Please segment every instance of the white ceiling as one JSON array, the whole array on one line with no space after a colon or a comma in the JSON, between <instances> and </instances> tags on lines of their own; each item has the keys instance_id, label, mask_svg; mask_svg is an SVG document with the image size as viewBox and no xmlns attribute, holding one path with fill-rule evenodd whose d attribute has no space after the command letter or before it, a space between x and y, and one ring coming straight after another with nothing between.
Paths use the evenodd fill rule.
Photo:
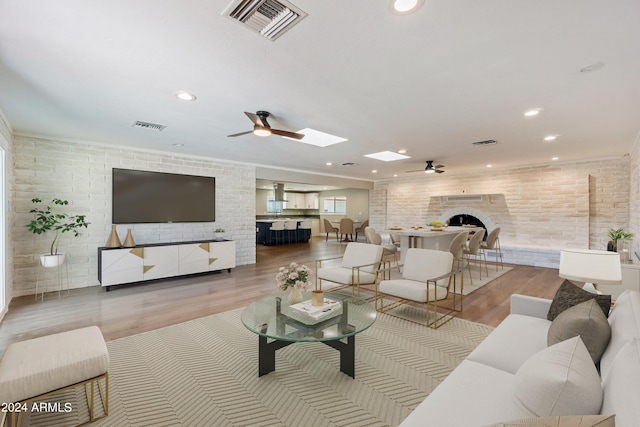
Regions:
<instances>
[{"instance_id":1,"label":"white ceiling","mask_svg":"<svg viewBox=\"0 0 640 427\"><path fill-rule=\"evenodd\" d=\"M549 163L552 156L567 161L620 156L629 152L640 128L640 3L636 0L427 0L422 10L402 17L389 12L387 0L292 0L308 17L272 43L220 14L232 0L153 1L149 0L0 0L0 105L15 133L129 146L224 159L261 165L371 180L407 175L403 171L423 168L425 159L444 164L449 173L497 168ZM321 149L278 137L260 138L250 134L233 139L225 136L253 128L243 111L269 110L273 128L296 131L308 127L350 139L346 142ZM391 163L365 158L363 154L404 148L412 158ZM167 125L161 133L130 127L136 119ZM179 89L196 94L196 102L182 102L173 96ZM472 147L471 142L495 138L499 144L482 148ZM603 70L581 74L581 67L603 61ZM531 108L545 109L538 117L525 119L522 113ZM543 142L544 135L560 134L555 142Z\"/></svg>"}]
</instances>

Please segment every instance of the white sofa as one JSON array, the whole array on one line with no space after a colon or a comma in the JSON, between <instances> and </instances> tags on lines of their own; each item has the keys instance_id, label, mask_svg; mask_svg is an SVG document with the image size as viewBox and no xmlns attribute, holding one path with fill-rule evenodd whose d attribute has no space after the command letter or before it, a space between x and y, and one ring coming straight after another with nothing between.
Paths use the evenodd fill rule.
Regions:
<instances>
[{"instance_id":1,"label":"white sofa","mask_svg":"<svg viewBox=\"0 0 640 427\"><path fill-rule=\"evenodd\" d=\"M535 416L523 409L514 394L518 369L531 357L547 348L547 333L551 324L547 317L551 300L514 294L511 298L511 313L428 397L402 422L401 427L427 426L438 427L480 427ZM615 414L615 426L620 427L640 426L640 292L626 291L616 301L608 319L611 330L611 339L600 359L600 377L596 376L596 388L599 383L602 388L602 405L599 414ZM556 415L575 415L571 414L551 414Z\"/></svg>"}]
</instances>

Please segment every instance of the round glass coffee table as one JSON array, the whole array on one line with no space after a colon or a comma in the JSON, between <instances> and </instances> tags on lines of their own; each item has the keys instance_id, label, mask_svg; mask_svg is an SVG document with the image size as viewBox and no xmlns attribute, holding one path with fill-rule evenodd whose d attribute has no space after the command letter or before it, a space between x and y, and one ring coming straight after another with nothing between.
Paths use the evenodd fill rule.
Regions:
<instances>
[{"instance_id":1,"label":"round glass coffee table","mask_svg":"<svg viewBox=\"0 0 640 427\"><path fill-rule=\"evenodd\" d=\"M319 318L310 317L289 307L287 297L271 296L254 302L245 308L241 316L242 321L246 328L258 335L259 353L259 377L275 370L275 351L296 342L321 342L340 351L340 371L355 378L355 335L369 328L375 321L377 316L375 308L369 303L358 297L332 292L325 292L325 302L334 301L335 306L325 313L319 314ZM304 292L304 301L310 300L311 292Z\"/></svg>"}]
</instances>

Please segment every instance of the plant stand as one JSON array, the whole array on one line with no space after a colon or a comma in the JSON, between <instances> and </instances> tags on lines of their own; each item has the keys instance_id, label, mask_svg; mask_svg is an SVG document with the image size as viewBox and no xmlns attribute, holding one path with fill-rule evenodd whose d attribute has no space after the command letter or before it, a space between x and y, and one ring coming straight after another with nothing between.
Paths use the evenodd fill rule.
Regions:
<instances>
[{"instance_id":1,"label":"plant stand","mask_svg":"<svg viewBox=\"0 0 640 427\"><path fill-rule=\"evenodd\" d=\"M37 270L35 297L36 302L39 298L42 303L44 300L44 294L48 292L51 287L54 293L57 289L59 299L66 286L66 291L69 295L69 291L68 276L69 278L68 268L69 254L65 254L65 262L51 267L46 267L40 264ZM39 288L43 288L41 292L39 292Z\"/></svg>"}]
</instances>

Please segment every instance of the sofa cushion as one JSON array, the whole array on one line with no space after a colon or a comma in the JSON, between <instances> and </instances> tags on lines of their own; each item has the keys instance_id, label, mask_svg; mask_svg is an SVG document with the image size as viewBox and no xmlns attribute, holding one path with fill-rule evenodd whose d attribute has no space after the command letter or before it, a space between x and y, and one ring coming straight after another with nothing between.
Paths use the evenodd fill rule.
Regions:
<instances>
[{"instance_id":1,"label":"sofa cushion","mask_svg":"<svg viewBox=\"0 0 640 427\"><path fill-rule=\"evenodd\" d=\"M611 295L599 295L588 292L584 290L567 280L565 280L561 285L553 298L547 317L548 320L552 321L563 311L573 306L591 299L595 299L605 315L608 316L611 304Z\"/></svg>"},{"instance_id":2,"label":"sofa cushion","mask_svg":"<svg viewBox=\"0 0 640 427\"><path fill-rule=\"evenodd\" d=\"M574 306L560 313L552 322L548 332L547 341L549 346L556 344L560 342L576 336L580 336L595 364L599 363L601 356L610 340L611 334L611 329L607 320L594 298Z\"/></svg>"},{"instance_id":3,"label":"sofa cushion","mask_svg":"<svg viewBox=\"0 0 640 427\"><path fill-rule=\"evenodd\" d=\"M425 400L418 405L400 425L400 427L456 427L479 426L494 423L508 419L522 418L529 415L513 402L512 391L514 375L473 361L464 360Z\"/></svg>"},{"instance_id":4,"label":"sofa cushion","mask_svg":"<svg viewBox=\"0 0 640 427\"><path fill-rule=\"evenodd\" d=\"M533 355L547 347L547 333L551 323L547 319L518 314L510 314L501 323L472 353L466 358L510 373L515 374L522 364Z\"/></svg>"},{"instance_id":5,"label":"sofa cushion","mask_svg":"<svg viewBox=\"0 0 640 427\"><path fill-rule=\"evenodd\" d=\"M516 402L532 416L581 415L599 414L602 401L602 390L600 378L592 359L580 337L576 336L547 348L537 353L524 363L517 372L515 376L513 392Z\"/></svg>"},{"instance_id":6,"label":"sofa cushion","mask_svg":"<svg viewBox=\"0 0 640 427\"><path fill-rule=\"evenodd\" d=\"M611 327L611 340L601 359L601 372L603 379L606 377L618 351L629 341L634 338L640 338L640 292L628 290L626 290L617 298L608 320Z\"/></svg>"},{"instance_id":7,"label":"sofa cushion","mask_svg":"<svg viewBox=\"0 0 640 427\"><path fill-rule=\"evenodd\" d=\"M615 415L578 415L574 416L540 417L507 421L485 427L572 427L615 427Z\"/></svg>"},{"instance_id":8,"label":"sofa cushion","mask_svg":"<svg viewBox=\"0 0 640 427\"><path fill-rule=\"evenodd\" d=\"M640 386L640 337L629 341L618 351L609 373L603 381L604 396L601 413L616 413L616 425L619 427L628 427L637 426L640 422L639 388Z\"/></svg>"}]
</instances>

